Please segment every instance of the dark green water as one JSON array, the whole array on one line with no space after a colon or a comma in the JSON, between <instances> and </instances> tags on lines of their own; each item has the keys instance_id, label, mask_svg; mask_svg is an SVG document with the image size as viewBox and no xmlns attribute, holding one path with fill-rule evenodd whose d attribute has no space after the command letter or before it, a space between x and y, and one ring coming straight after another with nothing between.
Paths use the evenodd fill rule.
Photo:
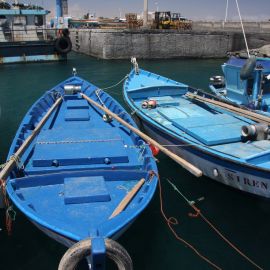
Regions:
<instances>
[{"instance_id":1,"label":"dark green water","mask_svg":"<svg viewBox=\"0 0 270 270\"><path fill-rule=\"evenodd\" d=\"M182 169L173 162L161 154L159 160L159 169L163 184L163 195L164 207L167 215L176 217L180 223L174 228L179 235L199 249L201 253L212 260L223 269L256 269L234 251L225 243L200 219L189 218L188 214L191 210L179 195L175 193L164 178L170 178L189 199L194 200L201 197L206 198L197 204L200 209L225 235L243 251L265 269L270 269L269 253L270 249L270 201L264 200L247 195L206 178L197 179ZM48 89L71 75L72 67L76 67L79 75L100 87L110 86L124 77L130 70L129 61L108 61L98 60L85 56L72 54L67 63L56 63L17 65L0 66L0 104L1 108L0 129L0 162L4 161L11 142L18 126L22 118L32 103ZM169 230L160 213L158 192L147 209L118 241L127 249L133 259L135 270L192 269L213 269L181 243L177 242ZM0 210L0 270L41 270L56 269L61 258L65 251L64 247L45 236L18 212L14 228L12 237L6 235L4 223L4 212ZM206 90L208 83L208 79L211 75L220 73L220 65L224 60L157 60L153 61L140 61L139 63L143 68ZM121 85L108 92L123 104Z\"/></svg>"}]
</instances>

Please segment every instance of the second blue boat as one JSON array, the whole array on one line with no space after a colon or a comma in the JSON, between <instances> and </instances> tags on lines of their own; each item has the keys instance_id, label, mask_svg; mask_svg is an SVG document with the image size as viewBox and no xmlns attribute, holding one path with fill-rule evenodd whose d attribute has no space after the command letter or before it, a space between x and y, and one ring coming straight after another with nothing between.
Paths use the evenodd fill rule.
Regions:
<instances>
[{"instance_id":1,"label":"second blue boat","mask_svg":"<svg viewBox=\"0 0 270 270\"><path fill-rule=\"evenodd\" d=\"M203 101L196 99L198 92L189 86L147 71L140 69L135 65L124 85L124 97L128 105L136 114L140 120L143 128L153 138L176 154L182 157L200 169L207 176L217 181L246 192L269 198L270 194L270 145L268 125L260 124L252 120Z\"/></svg>"}]
</instances>

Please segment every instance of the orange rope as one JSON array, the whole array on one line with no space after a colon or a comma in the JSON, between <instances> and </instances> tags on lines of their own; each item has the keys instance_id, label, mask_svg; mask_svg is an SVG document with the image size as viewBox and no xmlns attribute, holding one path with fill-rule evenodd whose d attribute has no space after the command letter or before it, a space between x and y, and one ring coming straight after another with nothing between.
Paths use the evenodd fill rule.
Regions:
<instances>
[{"instance_id":1,"label":"orange rope","mask_svg":"<svg viewBox=\"0 0 270 270\"><path fill-rule=\"evenodd\" d=\"M199 209L188 200L184 196L180 191L176 189L177 192L183 197L185 201L187 201L190 206L192 207L195 212L196 213L189 213L189 216L194 218L194 217L196 218L200 216L220 237L232 248L239 254L259 270L263 270L263 268L258 265L246 255L229 240L208 220L201 212L201 210ZM174 188L175 190L175 187Z\"/></svg>"},{"instance_id":2,"label":"orange rope","mask_svg":"<svg viewBox=\"0 0 270 270\"><path fill-rule=\"evenodd\" d=\"M263 270L264 269L259 266L246 255L231 242L223 235L222 234L206 217L200 212L199 214L204 221L220 236L223 240L237 252L244 258L252 264L252 265L261 270Z\"/></svg>"},{"instance_id":3,"label":"orange rope","mask_svg":"<svg viewBox=\"0 0 270 270\"><path fill-rule=\"evenodd\" d=\"M10 208L10 203L7 197L6 192L6 182L4 180L0 179L0 184L3 196L3 200L7 210L6 209L6 214L5 221L7 232L9 236L12 234L12 225L13 221L12 217L11 217L9 212Z\"/></svg>"},{"instance_id":4,"label":"orange rope","mask_svg":"<svg viewBox=\"0 0 270 270\"><path fill-rule=\"evenodd\" d=\"M189 248L203 260L205 261L214 268L218 270L222 270L222 268L221 268L204 256L193 246L185 240L178 235L172 227L172 225L178 225L179 223L177 219L173 217L167 218L166 214L164 213L163 206L162 190L161 181L159 177L158 176L159 186L160 205L160 208L162 215L171 231L177 240L183 243Z\"/></svg>"}]
</instances>

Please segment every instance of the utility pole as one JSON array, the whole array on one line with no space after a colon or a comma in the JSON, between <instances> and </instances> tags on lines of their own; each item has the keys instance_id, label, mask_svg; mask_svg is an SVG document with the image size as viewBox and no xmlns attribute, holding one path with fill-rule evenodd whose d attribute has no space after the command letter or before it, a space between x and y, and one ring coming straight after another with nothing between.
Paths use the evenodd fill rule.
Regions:
<instances>
[{"instance_id":1,"label":"utility pole","mask_svg":"<svg viewBox=\"0 0 270 270\"><path fill-rule=\"evenodd\" d=\"M63 16L67 16L68 14L68 0L63 0L62 3L62 10Z\"/></svg>"},{"instance_id":2,"label":"utility pole","mask_svg":"<svg viewBox=\"0 0 270 270\"><path fill-rule=\"evenodd\" d=\"M148 0L144 0L144 5L143 20L143 26L146 27L147 27L148 19Z\"/></svg>"}]
</instances>

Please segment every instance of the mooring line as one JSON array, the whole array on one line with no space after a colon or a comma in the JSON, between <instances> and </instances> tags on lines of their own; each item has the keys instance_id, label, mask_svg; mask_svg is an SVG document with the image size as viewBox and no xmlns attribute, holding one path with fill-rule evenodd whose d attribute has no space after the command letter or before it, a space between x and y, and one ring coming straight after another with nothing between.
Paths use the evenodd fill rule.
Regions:
<instances>
[{"instance_id":1,"label":"mooring line","mask_svg":"<svg viewBox=\"0 0 270 270\"><path fill-rule=\"evenodd\" d=\"M123 82L123 81L129 77L128 73L126 76L125 74L125 77L120 80L120 81L115 84L105 88L101 88L98 90L104 90L102 91L107 90L113 88L117 86Z\"/></svg>"},{"instance_id":2,"label":"mooring line","mask_svg":"<svg viewBox=\"0 0 270 270\"><path fill-rule=\"evenodd\" d=\"M199 209L193 204L196 202L188 200L186 196L177 188L175 184L174 184L168 179L166 179L168 182L179 195L188 203L195 212L195 214L188 214L192 217L197 217L199 216L213 229L222 239L224 241L241 256L245 259L255 267L260 270L262 270L264 269L257 264L251 259L246 255L238 248L227 238L205 217L202 213L200 209Z\"/></svg>"},{"instance_id":3,"label":"mooring line","mask_svg":"<svg viewBox=\"0 0 270 270\"><path fill-rule=\"evenodd\" d=\"M179 224L178 220L174 217L172 217L168 218L165 213L163 207L162 189L161 182L160 178L158 177L159 188L160 206L161 213L167 224L169 228L177 240L181 242L187 246L189 248L197 255L203 260L213 267L213 268L218 270L222 270L222 268L218 266L209 259L200 253L194 246L189 243L184 239L180 237L177 233L172 227L172 225L177 225Z\"/></svg>"}]
</instances>

